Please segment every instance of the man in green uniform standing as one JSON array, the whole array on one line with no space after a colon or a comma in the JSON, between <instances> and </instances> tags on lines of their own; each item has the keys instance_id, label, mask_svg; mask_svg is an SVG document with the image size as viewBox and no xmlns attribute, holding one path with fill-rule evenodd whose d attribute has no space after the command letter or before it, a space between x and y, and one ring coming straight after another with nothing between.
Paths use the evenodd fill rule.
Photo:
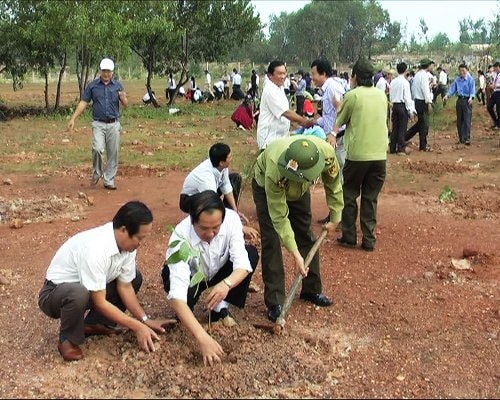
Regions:
<instances>
[{"instance_id":1,"label":"man in green uniform standing","mask_svg":"<svg viewBox=\"0 0 500 400\"><path fill-rule=\"evenodd\" d=\"M314 257L307 270L304 265L304 259L315 241L311 228L311 199L309 189L312 184L320 175L324 184L326 199L330 212L330 221L324 227L330 231L334 230L335 223L339 223L343 206L342 186L340 180L339 167L334 148L324 140L313 136L304 137L300 135L277 139L268 145L266 149L259 156L256 163L252 188L260 227L262 250L262 275L265 286L264 298L268 311L267 316L274 323L281 313L285 298L285 281L281 242L294 257L296 269L304 276L300 298L323 307L333 305L332 300L322 293L322 287L318 252Z\"/></svg>"},{"instance_id":2,"label":"man in green uniform standing","mask_svg":"<svg viewBox=\"0 0 500 400\"><path fill-rule=\"evenodd\" d=\"M361 246L365 251L374 251L376 239L374 234L378 196L385 179L388 138L386 122L387 110L387 98L385 94L373 86L373 66L368 60L361 58L353 67L351 81L353 89L345 95L342 107L337 117L333 131L337 134L343 123L347 125L344 137L344 143L347 155L343 171L343 185L344 207L342 211L342 229L343 235L336 240L343 246L355 246L357 242L356 222L358 211L357 198L361 196L360 205L360 223L363 236Z\"/></svg>"}]
</instances>

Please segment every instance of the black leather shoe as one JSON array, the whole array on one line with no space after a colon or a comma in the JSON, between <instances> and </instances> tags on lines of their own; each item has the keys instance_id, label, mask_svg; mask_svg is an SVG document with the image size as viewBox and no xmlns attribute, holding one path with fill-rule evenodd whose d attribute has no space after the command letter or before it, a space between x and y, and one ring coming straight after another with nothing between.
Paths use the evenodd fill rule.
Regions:
<instances>
[{"instance_id":1,"label":"black leather shoe","mask_svg":"<svg viewBox=\"0 0 500 400\"><path fill-rule=\"evenodd\" d=\"M323 294L300 293L300 299L311 302L312 303L318 306L323 307L327 307L332 305L333 301Z\"/></svg>"},{"instance_id":2,"label":"black leather shoe","mask_svg":"<svg viewBox=\"0 0 500 400\"><path fill-rule=\"evenodd\" d=\"M231 313L230 313L228 308L223 308L218 312L214 311L210 311L210 318L211 322L216 322L229 316L231 316Z\"/></svg>"},{"instance_id":3,"label":"black leather shoe","mask_svg":"<svg viewBox=\"0 0 500 400\"><path fill-rule=\"evenodd\" d=\"M362 243L362 246L361 244L362 249L368 252L373 252L374 250L374 246L369 245L364 243Z\"/></svg>"},{"instance_id":4,"label":"black leather shoe","mask_svg":"<svg viewBox=\"0 0 500 400\"><path fill-rule=\"evenodd\" d=\"M278 304L270 307L268 309L267 315L268 319L275 323L281 314L282 310L282 306Z\"/></svg>"},{"instance_id":5,"label":"black leather shoe","mask_svg":"<svg viewBox=\"0 0 500 400\"><path fill-rule=\"evenodd\" d=\"M336 239L337 243L343 246L348 247L354 247L356 246L356 242L352 242L348 241L342 236Z\"/></svg>"}]
</instances>

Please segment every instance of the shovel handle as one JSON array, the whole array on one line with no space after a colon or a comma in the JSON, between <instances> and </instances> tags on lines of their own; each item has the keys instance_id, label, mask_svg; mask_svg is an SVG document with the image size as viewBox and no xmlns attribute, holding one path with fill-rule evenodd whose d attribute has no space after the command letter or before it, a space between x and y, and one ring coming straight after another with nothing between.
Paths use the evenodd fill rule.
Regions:
<instances>
[{"instance_id":1,"label":"shovel handle","mask_svg":"<svg viewBox=\"0 0 500 400\"><path fill-rule=\"evenodd\" d=\"M298 288L303 278L301 273L298 273L293 283L289 293L286 299L281 313L276 322L278 324L283 326L285 323L285 319L292 303ZM312 260L319 248L322 242L328 234L328 230L324 229L314 244L307 255L303 266L307 269Z\"/></svg>"}]
</instances>

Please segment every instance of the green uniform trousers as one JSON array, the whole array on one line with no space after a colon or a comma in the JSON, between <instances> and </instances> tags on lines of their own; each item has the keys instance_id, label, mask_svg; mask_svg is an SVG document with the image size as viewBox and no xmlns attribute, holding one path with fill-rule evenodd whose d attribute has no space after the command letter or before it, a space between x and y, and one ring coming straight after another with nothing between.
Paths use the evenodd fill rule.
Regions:
<instances>
[{"instance_id":1,"label":"green uniform trousers","mask_svg":"<svg viewBox=\"0 0 500 400\"><path fill-rule=\"evenodd\" d=\"M285 290L285 274L280 239L273 225L269 214L266 193L264 188L260 186L253 179L252 184L253 197L256 207L261 237L261 255L262 273L264 284L264 301L268 308L274 305L283 305L286 297ZM300 253L304 260L315 241L311 228L311 200L309 189L301 198L295 201L287 201L289 212L288 217L295 235L295 239ZM319 259L318 251L310 263L308 276L302 282L302 293L317 294L322 293Z\"/></svg>"},{"instance_id":2,"label":"green uniform trousers","mask_svg":"<svg viewBox=\"0 0 500 400\"><path fill-rule=\"evenodd\" d=\"M386 172L386 160L368 161L356 161L346 160L343 171L344 182L343 187L344 207L342 213L342 235L346 242L353 243L357 242L356 222L358 213L357 199L361 194L360 207L360 224L363 236L362 242L366 247L374 248L376 240L374 233L376 222L376 214L378 198L379 193L384 183Z\"/></svg>"}]
</instances>

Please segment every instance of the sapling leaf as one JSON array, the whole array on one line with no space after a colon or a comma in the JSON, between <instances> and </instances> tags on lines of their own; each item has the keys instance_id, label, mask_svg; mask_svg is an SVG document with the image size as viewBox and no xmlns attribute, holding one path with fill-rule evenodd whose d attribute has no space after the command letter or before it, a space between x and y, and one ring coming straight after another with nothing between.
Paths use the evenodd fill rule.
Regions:
<instances>
[{"instance_id":1,"label":"sapling leaf","mask_svg":"<svg viewBox=\"0 0 500 400\"><path fill-rule=\"evenodd\" d=\"M190 283L190 287L192 287L199 284L200 283L205 279L204 273L201 271L197 271L193 276L191 279Z\"/></svg>"},{"instance_id":2,"label":"sapling leaf","mask_svg":"<svg viewBox=\"0 0 500 400\"><path fill-rule=\"evenodd\" d=\"M174 248L182 241L178 240L176 240L172 242L169 246L169 248Z\"/></svg>"},{"instance_id":3,"label":"sapling leaf","mask_svg":"<svg viewBox=\"0 0 500 400\"><path fill-rule=\"evenodd\" d=\"M190 249L189 245L185 242L183 242L180 247L178 251L181 260L187 262L189 259L191 255Z\"/></svg>"},{"instance_id":4,"label":"sapling leaf","mask_svg":"<svg viewBox=\"0 0 500 400\"><path fill-rule=\"evenodd\" d=\"M175 264L182 261L184 260L181 257L180 251L176 251L169 256L166 261L167 264Z\"/></svg>"}]
</instances>

